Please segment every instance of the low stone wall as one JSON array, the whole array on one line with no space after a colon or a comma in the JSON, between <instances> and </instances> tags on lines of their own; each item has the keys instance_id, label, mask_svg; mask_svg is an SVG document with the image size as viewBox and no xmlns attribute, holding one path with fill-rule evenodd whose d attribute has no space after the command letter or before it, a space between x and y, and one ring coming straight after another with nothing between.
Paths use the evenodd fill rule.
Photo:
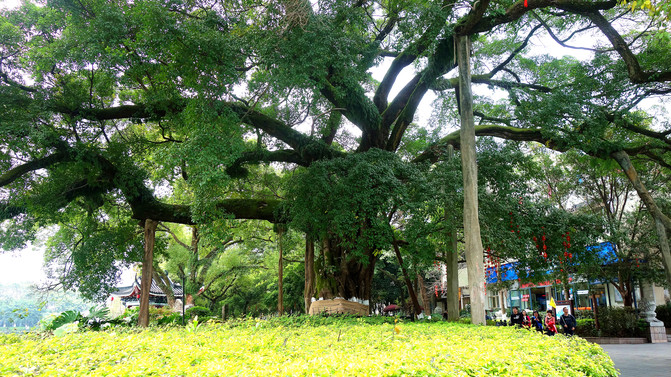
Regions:
<instances>
[{"instance_id":1,"label":"low stone wall","mask_svg":"<svg viewBox=\"0 0 671 377\"><path fill-rule=\"evenodd\" d=\"M598 344L644 344L649 342L647 338L624 338L602 337L585 337L584 339L590 342Z\"/></svg>"},{"instance_id":2,"label":"low stone wall","mask_svg":"<svg viewBox=\"0 0 671 377\"><path fill-rule=\"evenodd\" d=\"M331 314L349 314L361 316L367 316L369 313L369 307L370 306L342 299L333 299L331 300L320 300L312 302L309 310L309 314L312 315L324 313Z\"/></svg>"}]
</instances>

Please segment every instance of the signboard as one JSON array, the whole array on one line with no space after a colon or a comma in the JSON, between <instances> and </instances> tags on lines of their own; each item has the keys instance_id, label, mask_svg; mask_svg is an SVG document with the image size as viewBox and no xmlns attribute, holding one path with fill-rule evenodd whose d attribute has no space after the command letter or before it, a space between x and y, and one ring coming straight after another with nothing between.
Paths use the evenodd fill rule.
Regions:
<instances>
[{"instance_id":1,"label":"signboard","mask_svg":"<svg viewBox=\"0 0 671 377\"><path fill-rule=\"evenodd\" d=\"M563 313L563 308L568 308L569 313L572 314L572 303L570 300L557 300L556 303L556 316L558 320ZM551 310L552 308L549 302L547 304L547 310Z\"/></svg>"},{"instance_id":2,"label":"signboard","mask_svg":"<svg viewBox=\"0 0 671 377\"><path fill-rule=\"evenodd\" d=\"M523 294L522 297L522 302L528 302L529 300L529 294Z\"/></svg>"},{"instance_id":3,"label":"signboard","mask_svg":"<svg viewBox=\"0 0 671 377\"><path fill-rule=\"evenodd\" d=\"M535 283L528 283L520 284L519 287L520 289L536 287L540 287L551 286L555 284L560 285L562 284L561 280L558 279L554 281L554 283L551 281L546 281L534 284ZM572 282L573 278L569 277L568 282Z\"/></svg>"},{"instance_id":4,"label":"signboard","mask_svg":"<svg viewBox=\"0 0 671 377\"><path fill-rule=\"evenodd\" d=\"M579 295L586 295L590 292L587 290L578 290L577 293Z\"/></svg>"}]
</instances>

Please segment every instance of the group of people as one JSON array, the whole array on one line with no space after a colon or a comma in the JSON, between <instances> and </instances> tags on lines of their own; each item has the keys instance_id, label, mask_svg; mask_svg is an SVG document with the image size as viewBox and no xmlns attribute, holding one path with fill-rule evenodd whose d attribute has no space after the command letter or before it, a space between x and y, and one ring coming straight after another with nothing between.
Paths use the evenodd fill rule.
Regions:
<instances>
[{"instance_id":1,"label":"group of people","mask_svg":"<svg viewBox=\"0 0 671 377\"><path fill-rule=\"evenodd\" d=\"M537 331L542 332L545 330L546 335L553 336L558 332L556 324L556 320L553 314L552 310L548 310L544 318L541 317L538 311L534 310L531 317L528 316L525 309L520 313L517 307L514 307L510 320L510 325L513 326L513 325L524 328L533 328ZM570 336L574 335L577 324L575 317L571 314L569 312L568 308L564 308L563 313L559 319L559 323L562 327L565 335Z\"/></svg>"}]
</instances>

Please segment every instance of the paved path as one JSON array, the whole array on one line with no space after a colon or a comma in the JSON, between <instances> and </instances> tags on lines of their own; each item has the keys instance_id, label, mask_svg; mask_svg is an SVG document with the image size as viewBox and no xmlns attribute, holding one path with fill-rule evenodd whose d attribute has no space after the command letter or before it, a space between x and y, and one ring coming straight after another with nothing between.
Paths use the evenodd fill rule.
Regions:
<instances>
[{"instance_id":1,"label":"paved path","mask_svg":"<svg viewBox=\"0 0 671 377\"><path fill-rule=\"evenodd\" d=\"M621 373L621 377L671 377L671 343L660 343L658 344L609 345L602 345L603 349L608 353L614 362L616 367Z\"/></svg>"}]
</instances>

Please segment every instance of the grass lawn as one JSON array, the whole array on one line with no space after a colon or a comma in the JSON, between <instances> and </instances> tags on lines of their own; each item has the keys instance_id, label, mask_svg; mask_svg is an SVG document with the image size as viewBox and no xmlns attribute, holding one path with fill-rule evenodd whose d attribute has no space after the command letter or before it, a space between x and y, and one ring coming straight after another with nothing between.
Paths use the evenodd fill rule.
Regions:
<instances>
[{"instance_id":1,"label":"grass lawn","mask_svg":"<svg viewBox=\"0 0 671 377\"><path fill-rule=\"evenodd\" d=\"M59 336L40 334L14 334L0 335L0 375L91 376L332 376L617 376L613 363L601 347L578 338L567 339L562 336L548 337L533 332L506 327L483 327L442 322L428 323L385 323L379 320L343 318L298 317L267 321L247 320L182 327L146 329L118 328L97 332L78 332Z\"/></svg>"}]
</instances>

